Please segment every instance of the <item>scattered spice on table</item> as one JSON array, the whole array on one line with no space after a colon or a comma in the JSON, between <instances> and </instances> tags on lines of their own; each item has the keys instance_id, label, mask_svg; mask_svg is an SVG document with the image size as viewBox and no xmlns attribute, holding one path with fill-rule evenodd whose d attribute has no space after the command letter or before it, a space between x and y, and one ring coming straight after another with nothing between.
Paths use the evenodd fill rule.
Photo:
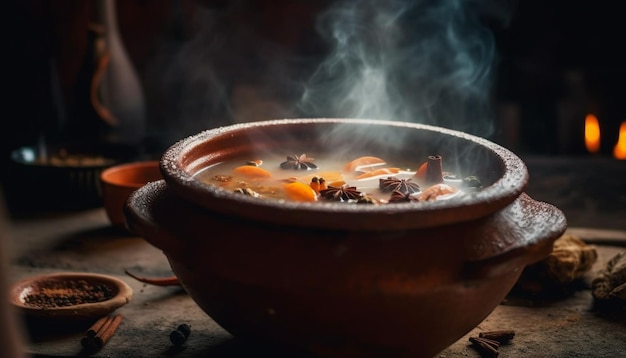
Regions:
<instances>
[{"instance_id":1,"label":"scattered spice on table","mask_svg":"<svg viewBox=\"0 0 626 358\"><path fill-rule=\"evenodd\" d=\"M170 334L170 340L173 345L177 347L179 347L183 345L187 340L190 335L191 331L190 326L185 323L178 325L177 329L173 330Z\"/></svg>"},{"instance_id":2,"label":"scattered spice on table","mask_svg":"<svg viewBox=\"0 0 626 358\"><path fill-rule=\"evenodd\" d=\"M99 351L110 339L114 335L122 321L122 314L118 314L112 317L108 316L102 317L91 326L85 333L81 340L81 344L86 351L94 352Z\"/></svg>"},{"instance_id":3,"label":"scattered spice on table","mask_svg":"<svg viewBox=\"0 0 626 358\"><path fill-rule=\"evenodd\" d=\"M474 348L480 353L482 357L498 357L499 353L498 349L499 349L501 345L507 343L514 338L515 334L514 330L496 330L492 331L488 331L480 332L478 337L470 335L469 340Z\"/></svg>"}]
</instances>

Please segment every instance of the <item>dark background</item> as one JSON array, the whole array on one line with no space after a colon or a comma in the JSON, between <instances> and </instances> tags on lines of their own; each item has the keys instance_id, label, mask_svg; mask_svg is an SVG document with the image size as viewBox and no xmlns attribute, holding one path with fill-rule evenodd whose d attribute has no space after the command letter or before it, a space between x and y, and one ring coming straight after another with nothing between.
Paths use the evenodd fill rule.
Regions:
<instances>
[{"instance_id":1,"label":"dark background","mask_svg":"<svg viewBox=\"0 0 626 358\"><path fill-rule=\"evenodd\" d=\"M584 116L591 111L599 116L602 128L602 155L610 155L621 121L626 120L626 107L623 103L626 57L623 53L624 24L618 1L547 1L526 0L516 3L510 21L493 22L492 26L498 53L494 99L497 116L496 130L491 138L521 154L556 155L586 155L582 137ZM199 12L210 11L217 16L216 30L231 32L244 25L283 51L290 51L313 62L323 56L324 47L316 37L313 25L315 17L330 1L214 1L124 0L117 3L119 27L128 53L144 85L149 123L154 133L174 122L181 104L187 100L175 91L165 91L154 84L162 79L163 53L174 52L193 37L198 28L193 19ZM4 67L6 105L0 131L0 153L5 162L14 148L35 143L42 129L53 127L58 119L58 108L51 93L51 77L56 70L65 110L72 105L71 95L87 45L87 25L91 15L92 2L79 0L24 0L9 2L5 15L10 25L4 56L9 64ZM154 135L148 142L148 151L157 155L177 137L231 121L230 113L218 105L213 113L214 123L205 122L164 136ZM235 71L226 74L242 82L266 80L254 66L254 61L243 57ZM259 106L255 116L281 117L281 106ZM249 43L234 43L231 47L244 54ZM289 93L273 93L279 99ZM2 177L7 174L3 164Z\"/></svg>"}]
</instances>

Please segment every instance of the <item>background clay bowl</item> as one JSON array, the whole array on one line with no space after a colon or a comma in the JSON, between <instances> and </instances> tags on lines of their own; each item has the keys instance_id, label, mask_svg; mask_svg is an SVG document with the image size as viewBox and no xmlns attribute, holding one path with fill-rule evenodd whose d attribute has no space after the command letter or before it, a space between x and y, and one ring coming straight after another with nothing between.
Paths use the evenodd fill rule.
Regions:
<instances>
[{"instance_id":1,"label":"background clay bowl","mask_svg":"<svg viewBox=\"0 0 626 358\"><path fill-rule=\"evenodd\" d=\"M113 226L121 229L125 229L125 221L123 213L123 208L131 193L146 184L146 183L162 179L158 161L140 161L120 164L105 169L100 175L100 179L102 190L102 202L108 218Z\"/></svg>"},{"instance_id":2,"label":"background clay bowl","mask_svg":"<svg viewBox=\"0 0 626 358\"><path fill-rule=\"evenodd\" d=\"M125 211L129 229L164 251L181 283L202 309L236 337L245 337L308 350L326 356L410 356L431 357L464 335L484 319L512 288L525 266L544 258L551 251L553 242L565 231L566 223L563 214L553 206L533 200L522 192L527 180L527 171L521 160L507 150L487 141L461 133L420 125L359 120L326 119L322 120L288 120L238 125L204 132L175 144L162 156L161 165L165 180L148 184L132 194ZM488 186L482 192L455 201L383 206L324 204L281 203L251 198L214 189L193 179L194 172L230 156L267 150L280 150L285 153L322 152L334 140L350 141L363 129L359 148L375 149L383 158L389 155L415 155L418 159L434 153L443 154L461 172L479 175ZM404 146L393 146L390 138L405 138ZM329 139L330 132L339 137Z\"/></svg>"},{"instance_id":3,"label":"background clay bowl","mask_svg":"<svg viewBox=\"0 0 626 358\"><path fill-rule=\"evenodd\" d=\"M62 151L50 150L47 159L43 159L36 147L26 146L14 150L11 154L10 168L6 186L6 196L11 208L22 211L53 210L73 210L97 207L101 205L100 173L106 168L115 164L116 160L93 151Z\"/></svg>"}]
</instances>

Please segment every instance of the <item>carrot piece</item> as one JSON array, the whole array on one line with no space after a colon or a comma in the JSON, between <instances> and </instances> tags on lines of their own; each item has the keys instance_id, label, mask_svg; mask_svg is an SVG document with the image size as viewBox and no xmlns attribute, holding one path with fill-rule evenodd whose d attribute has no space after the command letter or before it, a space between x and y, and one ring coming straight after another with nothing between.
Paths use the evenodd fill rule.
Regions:
<instances>
[{"instance_id":1,"label":"carrot piece","mask_svg":"<svg viewBox=\"0 0 626 358\"><path fill-rule=\"evenodd\" d=\"M355 171L359 167L365 166L384 165L385 161L379 157L371 156L363 156L358 158L351 161L344 166L344 171L350 172Z\"/></svg>"},{"instance_id":2,"label":"carrot piece","mask_svg":"<svg viewBox=\"0 0 626 358\"><path fill-rule=\"evenodd\" d=\"M268 171L262 168L254 166L248 165L242 165L244 166L235 167L234 172L241 175L252 178L270 178L272 174Z\"/></svg>"},{"instance_id":3,"label":"carrot piece","mask_svg":"<svg viewBox=\"0 0 626 358\"><path fill-rule=\"evenodd\" d=\"M306 202L317 201L317 195L313 188L306 184L299 182L292 182L284 185L285 190L287 194L291 199L295 201Z\"/></svg>"},{"instance_id":4,"label":"carrot piece","mask_svg":"<svg viewBox=\"0 0 626 358\"><path fill-rule=\"evenodd\" d=\"M418 169L418 170L414 176L419 179L425 179L426 175L427 168L428 166L428 162L424 162Z\"/></svg>"},{"instance_id":5,"label":"carrot piece","mask_svg":"<svg viewBox=\"0 0 626 358\"><path fill-rule=\"evenodd\" d=\"M356 177L357 180L369 178L381 175L390 174L395 174L399 173L400 169L398 168L383 168L379 169L361 174Z\"/></svg>"},{"instance_id":6,"label":"carrot piece","mask_svg":"<svg viewBox=\"0 0 626 358\"><path fill-rule=\"evenodd\" d=\"M329 186L336 187L340 187L347 183L346 182L342 180L338 181L335 181L327 184L327 188Z\"/></svg>"}]
</instances>

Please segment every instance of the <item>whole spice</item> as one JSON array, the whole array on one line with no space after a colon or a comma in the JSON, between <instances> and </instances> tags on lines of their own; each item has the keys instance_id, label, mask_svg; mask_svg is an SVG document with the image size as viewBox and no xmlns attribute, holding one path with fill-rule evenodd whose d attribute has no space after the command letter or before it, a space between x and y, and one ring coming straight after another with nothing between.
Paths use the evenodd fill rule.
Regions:
<instances>
[{"instance_id":1,"label":"whole spice","mask_svg":"<svg viewBox=\"0 0 626 358\"><path fill-rule=\"evenodd\" d=\"M113 317L109 316L102 317L91 326L85 333L81 340L81 345L87 350L93 352L100 350L109 340L115 333L122 321L122 315L119 314Z\"/></svg>"},{"instance_id":2,"label":"whole spice","mask_svg":"<svg viewBox=\"0 0 626 358\"><path fill-rule=\"evenodd\" d=\"M301 154L300 156L296 155L291 156L287 156L287 160L279 165L283 169L307 170L312 169L317 169L317 165L313 163L315 159L307 157L306 154Z\"/></svg>"},{"instance_id":3,"label":"whole spice","mask_svg":"<svg viewBox=\"0 0 626 358\"><path fill-rule=\"evenodd\" d=\"M483 357L498 357L499 353L498 351L499 343L495 341L485 340L487 339L476 337L469 337L469 341L471 342L473 346L477 348Z\"/></svg>"},{"instance_id":4,"label":"whole spice","mask_svg":"<svg viewBox=\"0 0 626 358\"><path fill-rule=\"evenodd\" d=\"M170 333L170 340L173 345L178 347L183 345L187 340L190 335L191 332L190 327L188 324L180 324L177 328L171 332Z\"/></svg>"},{"instance_id":5,"label":"whole spice","mask_svg":"<svg viewBox=\"0 0 626 358\"><path fill-rule=\"evenodd\" d=\"M389 203L397 203L408 202L419 201L419 198L415 196L411 195L411 193L407 192L403 192L396 190L394 190L391 194L390 198L388 200Z\"/></svg>"},{"instance_id":6,"label":"whole spice","mask_svg":"<svg viewBox=\"0 0 626 358\"><path fill-rule=\"evenodd\" d=\"M120 314L118 314L102 327L94 337L94 348L97 350L101 349L109 340L114 334L121 323L122 317Z\"/></svg>"},{"instance_id":7,"label":"whole spice","mask_svg":"<svg viewBox=\"0 0 626 358\"><path fill-rule=\"evenodd\" d=\"M384 179L379 179L379 187L381 191L385 192L389 192L398 191L404 194L412 194L420 191L420 186L416 183L411 181L411 179L400 179L392 177L388 177Z\"/></svg>"},{"instance_id":8,"label":"whole spice","mask_svg":"<svg viewBox=\"0 0 626 358\"><path fill-rule=\"evenodd\" d=\"M502 344L507 342L513 339L515 335L515 331L511 330L497 330L493 331L489 331L481 332L479 333L479 337L496 341Z\"/></svg>"},{"instance_id":9,"label":"whole spice","mask_svg":"<svg viewBox=\"0 0 626 358\"><path fill-rule=\"evenodd\" d=\"M425 182L429 185L435 184L443 182L442 157L439 155L432 155L427 157L427 164L425 176Z\"/></svg>"},{"instance_id":10,"label":"whole spice","mask_svg":"<svg viewBox=\"0 0 626 358\"><path fill-rule=\"evenodd\" d=\"M488 331L480 332L478 337L473 336L468 338L471 343L473 347L476 348L483 357L497 357L499 353L498 349L500 345L508 342L514 338L515 332L511 330L496 330L492 331Z\"/></svg>"},{"instance_id":11,"label":"whole spice","mask_svg":"<svg viewBox=\"0 0 626 358\"><path fill-rule=\"evenodd\" d=\"M462 182L465 187L472 188L478 188L483 187L479 178L475 176L469 176L464 178L463 178Z\"/></svg>"},{"instance_id":12,"label":"whole spice","mask_svg":"<svg viewBox=\"0 0 626 358\"><path fill-rule=\"evenodd\" d=\"M347 185L343 185L339 187L330 186L324 190L320 190L320 196L325 199L337 201L357 201L363 196L362 192L358 191L356 187Z\"/></svg>"}]
</instances>

